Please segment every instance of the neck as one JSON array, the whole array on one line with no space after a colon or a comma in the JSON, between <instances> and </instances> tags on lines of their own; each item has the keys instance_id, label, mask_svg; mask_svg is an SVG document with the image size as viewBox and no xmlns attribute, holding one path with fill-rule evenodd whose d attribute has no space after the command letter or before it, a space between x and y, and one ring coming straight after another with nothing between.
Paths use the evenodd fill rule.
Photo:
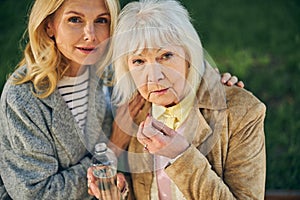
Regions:
<instances>
[{"instance_id":1,"label":"neck","mask_svg":"<svg viewBox=\"0 0 300 200\"><path fill-rule=\"evenodd\" d=\"M70 68L66 71L65 76L72 77L76 77L82 75L85 71L87 67L88 66L82 66L76 67L70 66L72 67L68 67Z\"/></svg>"}]
</instances>

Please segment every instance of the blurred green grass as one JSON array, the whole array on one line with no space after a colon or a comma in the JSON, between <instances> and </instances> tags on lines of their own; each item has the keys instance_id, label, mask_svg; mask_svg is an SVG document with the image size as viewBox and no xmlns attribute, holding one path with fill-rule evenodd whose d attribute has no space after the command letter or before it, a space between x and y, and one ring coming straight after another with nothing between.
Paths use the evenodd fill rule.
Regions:
<instances>
[{"instance_id":1,"label":"blurred green grass","mask_svg":"<svg viewBox=\"0 0 300 200\"><path fill-rule=\"evenodd\" d=\"M181 1L190 12L195 26L201 38L204 47L222 71L228 71L235 75L245 82L246 88L250 90L267 105L267 114L265 124L267 155L267 189L300 189L300 134L297 134L300 130L300 96L299 91L300 82L300 0L254 0L250 1L232 0L219 1L215 0L203 0L199 1L189 0ZM1 91L7 75L13 71L21 56L20 41L26 25L27 13L31 0L0 0L0 45L1 51L0 58L0 85ZM120 2L123 6L129 0L124 0Z\"/></svg>"},{"instance_id":2,"label":"blurred green grass","mask_svg":"<svg viewBox=\"0 0 300 200\"><path fill-rule=\"evenodd\" d=\"M268 0L263 1L257 0L248 1L230 0L219 2L215 0L206 1L197 1L185 0L184 3L190 11L196 27L201 37L205 47L222 71L229 71L237 76L246 83L246 88L250 90L264 102L267 106L267 114L265 123L265 127L267 151L267 189L300 189L300 136L298 133L300 130L300 114L298 106L300 102L300 95L298 91L300 83L300 1L294 0L285 1L281 0L272 1Z\"/></svg>"}]
</instances>

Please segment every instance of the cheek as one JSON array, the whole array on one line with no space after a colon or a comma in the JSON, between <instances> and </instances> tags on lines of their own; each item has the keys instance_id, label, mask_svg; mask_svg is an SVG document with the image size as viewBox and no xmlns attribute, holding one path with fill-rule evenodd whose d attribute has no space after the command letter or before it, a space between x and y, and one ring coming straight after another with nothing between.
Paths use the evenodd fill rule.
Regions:
<instances>
[{"instance_id":1,"label":"cheek","mask_svg":"<svg viewBox=\"0 0 300 200\"><path fill-rule=\"evenodd\" d=\"M147 76L143 72L142 70L138 70L134 69L130 71L131 76L137 88L137 89L145 87L147 84Z\"/></svg>"},{"instance_id":2,"label":"cheek","mask_svg":"<svg viewBox=\"0 0 300 200\"><path fill-rule=\"evenodd\" d=\"M148 97L147 93L148 95L147 78L144 72L143 74L143 71L134 69L130 71L131 76L135 84L136 88L144 98L146 98Z\"/></svg>"},{"instance_id":3,"label":"cheek","mask_svg":"<svg viewBox=\"0 0 300 200\"><path fill-rule=\"evenodd\" d=\"M55 35L56 45L57 43L58 48L67 48L67 46L74 44L77 39L78 41L79 35L75 30L72 31L68 29L60 28L59 28Z\"/></svg>"},{"instance_id":4,"label":"cheek","mask_svg":"<svg viewBox=\"0 0 300 200\"><path fill-rule=\"evenodd\" d=\"M149 98L148 94L148 90L146 86L141 87L137 88L139 92L144 99L148 99Z\"/></svg>"},{"instance_id":5,"label":"cheek","mask_svg":"<svg viewBox=\"0 0 300 200\"><path fill-rule=\"evenodd\" d=\"M64 22L61 21L54 24L54 26L55 38L59 39L63 41L64 39L68 39L68 37L74 37L75 34L76 36L76 30L73 29L75 28L71 28L64 23Z\"/></svg>"},{"instance_id":6,"label":"cheek","mask_svg":"<svg viewBox=\"0 0 300 200\"><path fill-rule=\"evenodd\" d=\"M182 93L182 92L184 89L187 83L186 77L182 75L181 75L177 77L177 80L175 80L174 88L179 94Z\"/></svg>"},{"instance_id":7,"label":"cheek","mask_svg":"<svg viewBox=\"0 0 300 200\"><path fill-rule=\"evenodd\" d=\"M179 69L169 68L165 67L167 68L164 68L164 73L166 78L175 85L180 85L185 82L186 78L185 70L182 70L180 67Z\"/></svg>"},{"instance_id":8,"label":"cheek","mask_svg":"<svg viewBox=\"0 0 300 200\"><path fill-rule=\"evenodd\" d=\"M97 33L97 38L100 44L102 42L107 42L107 40L110 36L110 28L109 26L107 27L103 28L105 27L98 28L97 32L96 35Z\"/></svg>"},{"instance_id":9,"label":"cheek","mask_svg":"<svg viewBox=\"0 0 300 200\"><path fill-rule=\"evenodd\" d=\"M175 92L177 96L182 96L183 92L187 82L186 80L185 71L179 71L172 69L174 70L167 70L169 71L165 73L165 75L173 87L174 91Z\"/></svg>"}]
</instances>

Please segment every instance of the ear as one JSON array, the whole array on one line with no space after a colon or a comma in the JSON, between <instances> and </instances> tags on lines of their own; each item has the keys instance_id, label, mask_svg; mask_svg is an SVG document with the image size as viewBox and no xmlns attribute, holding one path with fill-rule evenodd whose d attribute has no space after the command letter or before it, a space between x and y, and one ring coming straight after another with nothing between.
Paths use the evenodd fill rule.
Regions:
<instances>
[{"instance_id":1,"label":"ear","mask_svg":"<svg viewBox=\"0 0 300 200\"><path fill-rule=\"evenodd\" d=\"M54 31L53 24L51 22L47 22L46 29L47 35L51 38L55 37L54 36Z\"/></svg>"}]
</instances>

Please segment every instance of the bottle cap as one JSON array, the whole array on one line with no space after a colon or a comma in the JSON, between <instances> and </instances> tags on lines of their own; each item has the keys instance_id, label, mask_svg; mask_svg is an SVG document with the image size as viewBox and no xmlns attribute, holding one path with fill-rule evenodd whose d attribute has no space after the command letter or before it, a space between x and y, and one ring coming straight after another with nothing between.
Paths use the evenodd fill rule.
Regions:
<instances>
[{"instance_id":1,"label":"bottle cap","mask_svg":"<svg viewBox=\"0 0 300 200\"><path fill-rule=\"evenodd\" d=\"M95 152L100 152L98 153L103 152L107 150L107 145L104 143L99 143L95 145Z\"/></svg>"}]
</instances>

